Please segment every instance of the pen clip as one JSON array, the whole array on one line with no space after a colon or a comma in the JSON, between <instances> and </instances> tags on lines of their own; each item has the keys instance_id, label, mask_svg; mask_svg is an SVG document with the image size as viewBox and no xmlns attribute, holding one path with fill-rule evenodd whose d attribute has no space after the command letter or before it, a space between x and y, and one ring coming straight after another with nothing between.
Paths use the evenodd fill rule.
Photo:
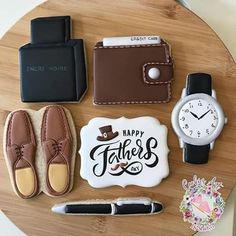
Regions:
<instances>
[{"instance_id":1,"label":"pen clip","mask_svg":"<svg viewBox=\"0 0 236 236\"><path fill-rule=\"evenodd\" d=\"M121 206L125 204L139 204L148 205L152 204L152 203L151 199L147 198L119 198L115 203L119 206Z\"/></svg>"}]
</instances>

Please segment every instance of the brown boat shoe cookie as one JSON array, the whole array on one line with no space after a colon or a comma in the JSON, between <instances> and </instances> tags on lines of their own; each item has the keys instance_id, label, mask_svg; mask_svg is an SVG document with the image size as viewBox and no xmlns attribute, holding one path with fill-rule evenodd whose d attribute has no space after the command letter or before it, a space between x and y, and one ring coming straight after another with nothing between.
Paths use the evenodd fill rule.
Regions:
<instances>
[{"instance_id":1,"label":"brown boat shoe cookie","mask_svg":"<svg viewBox=\"0 0 236 236\"><path fill-rule=\"evenodd\" d=\"M62 195L68 191L70 187L71 165L73 142L70 128L65 112L61 106L49 106L45 111L43 115L41 131L41 139L43 151L44 156L46 165L46 188L49 194L56 196Z\"/></svg>"},{"instance_id":2,"label":"brown boat shoe cookie","mask_svg":"<svg viewBox=\"0 0 236 236\"><path fill-rule=\"evenodd\" d=\"M7 117L5 124L3 141L4 151L4 155L8 169L12 185L14 190L19 197L26 199L37 195L42 192L53 197L61 196L71 191L73 186L74 174L74 170L77 151L77 140L76 131L73 120L69 110L59 105L49 105L37 111L29 109L22 109L11 112Z\"/></svg>"},{"instance_id":3,"label":"brown boat shoe cookie","mask_svg":"<svg viewBox=\"0 0 236 236\"><path fill-rule=\"evenodd\" d=\"M38 186L38 180L35 165L35 159L36 145L35 136L31 121L29 116L27 112L22 110L18 110L20 111L13 112L10 117L6 132L5 148L6 154L6 159L9 171L14 188L16 194L25 199L30 198L38 194L39 189Z\"/></svg>"}]
</instances>

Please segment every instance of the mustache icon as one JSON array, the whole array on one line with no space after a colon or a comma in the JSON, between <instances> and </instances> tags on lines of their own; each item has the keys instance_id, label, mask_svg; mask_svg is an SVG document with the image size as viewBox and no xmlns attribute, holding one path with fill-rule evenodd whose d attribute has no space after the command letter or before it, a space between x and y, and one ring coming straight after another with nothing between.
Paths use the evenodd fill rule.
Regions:
<instances>
[{"instance_id":1,"label":"mustache icon","mask_svg":"<svg viewBox=\"0 0 236 236\"><path fill-rule=\"evenodd\" d=\"M115 171L116 170L120 167L122 168L128 165L128 162L122 163L124 162L119 162L121 163L117 163L114 167L111 167L111 170Z\"/></svg>"}]
</instances>

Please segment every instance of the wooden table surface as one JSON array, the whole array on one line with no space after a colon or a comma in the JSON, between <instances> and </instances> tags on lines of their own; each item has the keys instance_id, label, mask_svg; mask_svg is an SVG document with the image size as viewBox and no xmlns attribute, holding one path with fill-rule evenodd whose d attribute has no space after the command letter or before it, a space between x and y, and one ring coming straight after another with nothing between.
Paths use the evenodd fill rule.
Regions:
<instances>
[{"instance_id":1,"label":"wooden table surface","mask_svg":"<svg viewBox=\"0 0 236 236\"><path fill-rule=\"evenodd\" d=\"M71 112L75 122L78 134L82 126L96 116L117 118L124 115L129 118L146 115L152 116L157 118L168 127L168 143L170 150L169 158L170 174L160 185L152 188L145 188L134 186L123 188L117 186L101 189L93 189L79 176L80 160L78 155L75 171L75 179L73 191L65 197L51 198L43 194L31 200L22 200L13 193L1 147L0 166L0 207L13 222L29 235L130 235L189 235L193 234L188 223L184 223L179 208L184 192L181 186L182 178L192 179L193 173L210 180L214 176L225 185L221 192L225 200L235 185L236 173L236 118L236 66L227 50L221 41L209 27L195 15L172 0L121 0L117 1L103 0L63 0L59 1L49 0L22 18L4 37L0 42L0 121L1 137L6 116L12 110L22 108L40 109L44 104L25 104L20 101L19 86L18 47L29 42L30 32L30 20L38 16L71 15L73 22L73 38L83 38L86 43L88 61L89 87L86 95L80 104L64 104ZM92 104L93 89L92 76L92 52L94 44L105 36L144 35L146 34L161 35L171 44L175 61L175 73L173 85L173 97L170 103L158 105L132 105L99 107ZM209 164L203 165L191 165L182 162L182 151L179 147L177 138L171 127L170 120L170 114L175 104L180 97L181 91L185 84L185 78L188 73L199 71L212 74L219 101L222 105L229 121L215 144L215 148L210 154ZM92 216L85 217L79 216L75 217L52 214L49 208L56 203L72 200L92 199L97 198L109 199L128 196L146 196L163 202L165 206L164 212L155 216L126 217Z\"/></svg>"}]
</instances>

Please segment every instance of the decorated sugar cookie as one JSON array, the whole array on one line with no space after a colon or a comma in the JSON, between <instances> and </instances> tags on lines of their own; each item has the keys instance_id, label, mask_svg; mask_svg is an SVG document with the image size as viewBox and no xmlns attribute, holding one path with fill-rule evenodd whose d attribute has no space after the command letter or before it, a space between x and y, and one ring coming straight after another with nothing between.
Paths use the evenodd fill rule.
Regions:
<instances>
[{"instance_id":1,"label":"decorated sugar cookie","mask_svg":"<svg viewBox=\"0 0 236 236\"><path fill-rule=\"evenodd\" d=\"M136 185L146 187L151 187L159 184L163 178L167 177L169 173L168 158L168 154L169 150L167 144L167 129L165 125L161 125L157 119L150 117L142 117L131 119L123 117L118 119L100 118L94 118L85 126L81 130L81 146L80 150L81 160L81 168L80 173L82 178L86 179L92 187L99 188L115 185L118 185L124 187L128 185Z\"/></svg>"},{"instance_id":2,"label":"decorated sugar cookie","mask_svg":"<svg viewBox=\"0 0 236 236\"><path fill-rule=\"evenodd\" d=\"M32 198L43 192L48 195L54 197L61 196L71 191L73 186L74 176L74 170L77 148L77 139L75 126L70 111L63 107L58 105L52 105L41 108L37 111L29 109L19 109L11 112L6 119L3 137L4 155L13 189L18 196L24 199Z\"/></svg>"},{"instance_id":3,"label":"decorated sugar cookie","mask_svg":"<svg viewBox=\"0 0 236 236\"><path fill-rule=\"evenodd\" d=\"M207 182L204 178L201 179L194 176L193 181L187 182L186 178L182 182L183 187L186 191L182 201L180 205L180 210L183 214L184 221L188 221L191 225L191 229L195 231L204 232L210 231L215 228L215 224L220 217L223 213L225 204L220 192L217 191L223 186L221 182L217 182L215 177L210 181Z\"/></svg>"}]
</instances>

